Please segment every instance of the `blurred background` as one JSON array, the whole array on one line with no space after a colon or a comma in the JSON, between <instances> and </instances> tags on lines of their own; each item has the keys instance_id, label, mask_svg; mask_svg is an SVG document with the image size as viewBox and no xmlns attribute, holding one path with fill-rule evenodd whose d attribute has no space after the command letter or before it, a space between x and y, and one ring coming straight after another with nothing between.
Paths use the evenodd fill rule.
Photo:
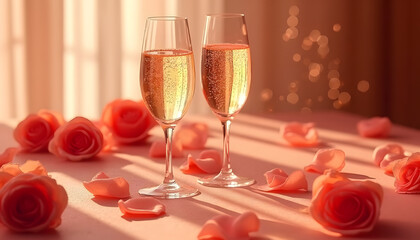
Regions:
<instances>
[{"instance_id":1,"label":"blurred background","mask_svg":"<svg viewBox=\"0 0 420 240\"><path fill-rule=\"evenodd\" d=\"M252 85L250 95L243 112L260 113L295 111L305 113L320 111L347 111L368 117L377 116L388 116L393 122L416 128L420 128L420 9L420 1L416 0L280 0L97 0L0 0L0 119L13 118L23 119L29 113L44 109L49 109L62 112L68 120L79 114L92 119L98 119L105 104L116 98L141 99L139 84L139 64L145 20L148 16L165 15L175 15L188 17L196 62L197 80L195 98L189 112L191 114L206 114L210 112L201 93L200 74L201 42L206 13L234 12L245 13L250 40L252 59Z\"/></svg>"}]
</instances>

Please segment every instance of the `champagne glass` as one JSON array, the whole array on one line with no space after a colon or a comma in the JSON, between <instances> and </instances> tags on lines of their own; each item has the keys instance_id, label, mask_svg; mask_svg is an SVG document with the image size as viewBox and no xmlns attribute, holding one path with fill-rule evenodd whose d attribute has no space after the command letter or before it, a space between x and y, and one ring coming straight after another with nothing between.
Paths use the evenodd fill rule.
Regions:
<instances>
[{"instance_id":1,"label":"champagne glass","mask_svg":"<svg viewBox=\"0 0 420 240\"><path fill-rule=\"evenodd\" d=\"M195 72L193 55L187 19L180 17L149 17L146 22L141 61L140 82L143 99L146 104L147 108L164 131L166 146L165 174L163 182L158 186L139 190L139 194L169 199L190 197L199 194L198 190L189 186L183 186L177 183L174 178L172 162L172 140L173 132L177 123L185 114L191 102L194 90L195 82Z\"/></svg>"},{"instance_id":2,"label":"champagne glass","mask_svg":"<svg viewBox=\"0 0 420 240\"><path fill-rule=\"evenodd\" d=\"M203 92L209 106L214 114L218 117L222 124L223 128L223 165L219 174L214 177L198 179L198 182L206 186L219 187L238 187L249 186L256 181L252 179L235 175L232 171L229 154L229 135L231 123L235 116L241 109L245 103L248 95L251 81L251 62L250 51L244 14L214 14L206 16L206 22L203 39L202 57L201 66Z\"/></svg>"}]
</instances>

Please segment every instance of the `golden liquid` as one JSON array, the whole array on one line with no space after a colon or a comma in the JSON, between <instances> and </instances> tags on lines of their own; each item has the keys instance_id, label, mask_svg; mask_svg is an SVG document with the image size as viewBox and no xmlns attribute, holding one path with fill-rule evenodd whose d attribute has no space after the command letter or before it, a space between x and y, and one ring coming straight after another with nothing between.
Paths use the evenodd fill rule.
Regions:
<instances>
[{"instance_id":1,"label":"golden liquid","mask_svg":"<svg viewBox=\"0 0 420 240\"><path fill-rule=\"evenodd\" d=\"M184 116L192 98L194 90L195 76L194 64L192 51L182 50L155 50L151 51L147 51L142 54L140 81L143 99L152 115L160 122L166 124L173 124Z\"/></svg>"},{"instance_id":2,"label":"golden liquid","mask_svg":"<svg viewBox=\"0 0 420 240\"><path fill-rule=\"evenodd\" d=\"M206 99L213 112L222 117L230 117L240 111L246 101L249 92L251 77L251 67L250 50L248 45L232 44L219 44L215 45L208 45L203 48L202 61L202 79L203 91Z\"/></svg>"}]
</instances>

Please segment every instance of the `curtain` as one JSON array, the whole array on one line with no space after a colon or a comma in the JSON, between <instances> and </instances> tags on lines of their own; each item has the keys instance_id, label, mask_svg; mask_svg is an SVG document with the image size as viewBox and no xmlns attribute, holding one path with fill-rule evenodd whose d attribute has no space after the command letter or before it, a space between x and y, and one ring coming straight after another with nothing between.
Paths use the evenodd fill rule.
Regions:
<instances>
[{"instance_id":1,"label":"curtain","mask_svg":"<svg viewBox=\"0 0 420 240\"><path fill-rule=\"evenodd\" d=\"M62 112L67 119L80 115L90 118L98 118L104 105L115 98L126 98L136 100L141 98L138 80L140 54L146 17L156 15L178 15L188 17L196 63L197 88L189 114L202 114L210 112L201 93L200 74L201 40L205 13L230 12L245 12L251 47L252 63L252 84L251 91L243 112L256 113L295 111L308 112L324 110L346 111L368 116L382 115L390 117L394 122L420 128L420 100L416 91L420 86L418 67L420 63L420 45L415 42L420 36L420 1L376 0L369 1L355 0L336 1L332 0L263 0L259 1L247 0L153 0L0 0L0 119L13 118L22 119L29 113L45 108Z\"/></svg>"}]
</instances>

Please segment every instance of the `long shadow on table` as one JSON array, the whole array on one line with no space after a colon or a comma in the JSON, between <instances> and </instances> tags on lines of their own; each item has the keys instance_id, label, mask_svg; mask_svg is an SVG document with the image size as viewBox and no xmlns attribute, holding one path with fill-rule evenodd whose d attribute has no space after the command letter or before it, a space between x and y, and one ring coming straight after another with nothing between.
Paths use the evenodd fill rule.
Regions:
<instances>
[{"instance_id":1,"label":"long shadow on table","mask_svg":"<svg viewBox=\"0 0 420 240\"><path fill-rule=\"evenodd\" d=\"M308 206L288 200L281 197L281 195L291 196L294 198L302 198L310 200L311 198L311 193L309 192L278 192L272 193L264 192L252 189L249 190L252 192L273 200L286 207L297 212L304 212L308 207ZM274 194L278 195L280 196L275 196Z\"/></svg>"},{"instance_id":2,"label":"long shadow on table","mask_svg":"<svg viewBox=\"0 0 420 240\"><path fill-rule=\"evenodd\" d=\"M0 227L0 235L1 239L10 240L10 239L17 240L44 240L79 239L113 239L136 240L140 240L143 238L129 236L122 231L114 227L112 223L113 219L110 219L106 222L100 221L70 206L68 206L65 210L62 216L62 222L60 226L55 229L37 233L35 234L21 234L10 231L1 226ZM132 225L127 225L126 228L133 228ZM115 216L115 218L119 218L119 216Z\"/></svg>"}]
</instances>

